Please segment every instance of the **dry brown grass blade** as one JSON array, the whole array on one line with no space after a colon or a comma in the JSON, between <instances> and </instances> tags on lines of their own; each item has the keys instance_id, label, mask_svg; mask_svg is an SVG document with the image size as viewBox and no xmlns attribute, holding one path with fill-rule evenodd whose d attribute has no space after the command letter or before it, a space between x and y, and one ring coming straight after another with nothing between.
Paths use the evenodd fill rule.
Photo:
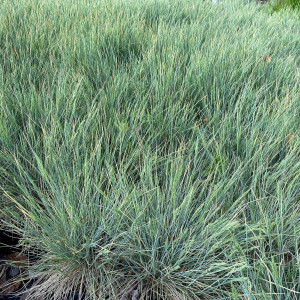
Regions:
<instances>
[{"instance_id":1,"label":"dry brown grass blade","mask_svg":"<svg viewBox=\"0 0 300 300\"><path fill-rule=\"evenodd\" d=\"M264 65L265 65L269 63L271 63L271 57L270 56L266 56L264 60Z\"/></svg>"},{"instance_id":2,"label":"dry brown grass blade","mask_svg":"<svg viewBox=\"0 0 300 300\"><path fill-rule=\"evenodd\" d=\"M1 266L0 275L0 299L15 292L16 291L21 287L22 282L20 278L17 276L21 274L20 266L21 267L26 267L28 264L28 257L25 255L21 253L13 253L6 256L5 261Z\"/></svg>"}]
</instances>

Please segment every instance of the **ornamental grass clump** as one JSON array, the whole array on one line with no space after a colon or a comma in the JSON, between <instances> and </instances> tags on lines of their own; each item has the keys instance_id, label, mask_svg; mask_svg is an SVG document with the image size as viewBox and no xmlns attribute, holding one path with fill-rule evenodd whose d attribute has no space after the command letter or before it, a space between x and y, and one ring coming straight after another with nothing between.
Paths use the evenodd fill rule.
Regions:
<instances>
[{"instance_id":1,"label":"ornamental grass clump","mask_svg":"<svg viewBox=\"0 0 300 300\"><path fill-rule=\"evenodd\" d=\"M19 0L2 2L0 18L0 188L1 228L20 237L19 248L32 259L21 278L34 280L29 292L31 298L66 299L76 291L87 299L150 299L154 300L227 299L298 299L300 294L300 271L299 248L300 226L300 101L300 45L299 18L290 11L272 15L251 1L236 0L213 4L209 1L143 1L58 1Z\"/></svg>"}]
</instances>

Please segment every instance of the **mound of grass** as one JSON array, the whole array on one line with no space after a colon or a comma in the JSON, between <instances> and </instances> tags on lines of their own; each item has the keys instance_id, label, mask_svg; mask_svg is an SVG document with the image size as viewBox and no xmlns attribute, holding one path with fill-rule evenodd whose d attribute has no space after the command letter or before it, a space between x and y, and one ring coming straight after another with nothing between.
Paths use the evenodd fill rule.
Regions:
<instances>
[{"instance_id":1,"label":"mound of grass","mask_svg":"<svg viewBox=\"0 0 300 300\"><path fill-rule=\"evenodd\" d=\"M300 263L299 248L300 226L300 94L300 44L299 19L286 14L268 15L252 2L225 0L215 5L209 1L184 0L99 1L65 0L3 0L0 13L0 183L1 213L6 215L1 224L2 228L20 235L20 246L36 258L28 270L28 278L36 280L30 291L31 297L44 295L44 299L65 299L70 291L78 291L89 299L127 299L134 288L140 299L187 299L300 299Z\"/></svg>"}]
</instances>

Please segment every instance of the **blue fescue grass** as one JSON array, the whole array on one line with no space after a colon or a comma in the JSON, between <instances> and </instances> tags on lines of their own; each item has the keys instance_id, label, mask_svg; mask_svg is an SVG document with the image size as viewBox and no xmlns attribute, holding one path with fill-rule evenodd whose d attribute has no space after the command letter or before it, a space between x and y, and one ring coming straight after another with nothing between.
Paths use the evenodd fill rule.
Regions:
<instances>
[{"instance_id":1,"label":"blue fescue grass","mask_svg":"<svg viewBox=\"0 0 300 300\"><path fill-rule=\"evenodd\" d=\"M139 286L142 299L298 299L300 291L299 239L300 231L299 89L300 38L298 17L291 12L269 15L254 3L230 1L214 4L208 1L57 1L3 1L0 13L0 93L1 121L0 126L1 210L7 217L3 219L2 227L21 235L20 245L37 259L29 268L27 277L37 280L31 290L31 296L43 294L46 299L64 299L73 289L86 294L87 299L119 299L134 287Z\"/></svg>"}]
</instances>

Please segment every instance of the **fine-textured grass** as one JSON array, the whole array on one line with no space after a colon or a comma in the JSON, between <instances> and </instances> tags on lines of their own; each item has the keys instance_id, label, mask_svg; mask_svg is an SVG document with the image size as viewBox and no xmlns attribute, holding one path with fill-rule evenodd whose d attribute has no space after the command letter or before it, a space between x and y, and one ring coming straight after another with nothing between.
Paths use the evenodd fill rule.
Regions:
<instances>
[{"instance_id":1,"label":"fine-textured grass","mask_svg":"<svg viewBox=\"0 0 300 300\"><path fill-rule=\"evenodd\" d=\"M212 299L250 299L297 300L300 294L300 94L300 20L290 11L271 15L253 2L230 0L215 4L209 1L183 0L98 1L94 0L2 0L0 11L0 179L1 214L8 216L2 220L2 227L21 236L20 245L35 258L27 273L29 278L36 279L30 293L31 297L44 295L44 299L65 299L71 290L86 294L86 299L121 299L128 290L138 286L142 299L171 300Z\"/></svg>"},{"instance_id":2,"label":"fine-textured grass","mask_svg":"<svg viewBox=\"0 0 300 300\"><path fill-rule=\"evenodd\" d=\"M300 13L300 1L298 0L276 0L273 4L272 2L274 10L277 11L281 9L291 8L299 11Z\"/></svg>"}]
</instances>

